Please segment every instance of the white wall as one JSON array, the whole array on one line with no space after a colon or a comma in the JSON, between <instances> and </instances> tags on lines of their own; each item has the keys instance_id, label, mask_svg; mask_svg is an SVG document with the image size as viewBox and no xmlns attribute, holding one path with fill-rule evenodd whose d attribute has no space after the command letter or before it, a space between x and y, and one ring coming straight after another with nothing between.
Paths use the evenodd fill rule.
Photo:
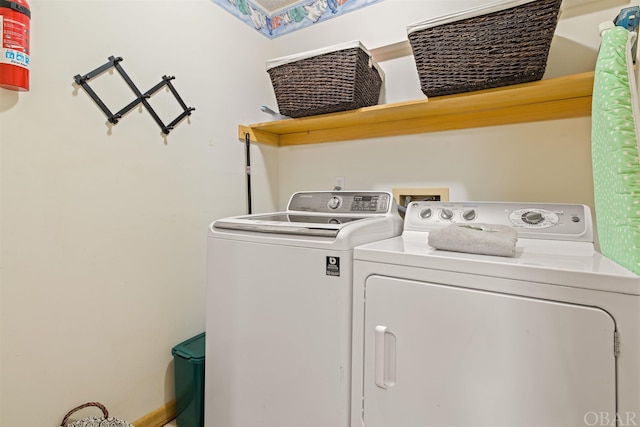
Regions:
<instances>
[{"instance_id":1,"label":"white wall","mask_svg":"<svg viewBox=\"0 0 640 427\"><path fill-rule=\"evenodd\" d=\"M57 427L66 411L79 404L94 400L104 403L114 416L133 421L173 399L172 346L204 330L206 225L215 218L245 213L244 147L236 138L237 124L264 120L258 108L271 91L263 64L267 56L270 41L208 0L127 1L103 0L30 0L32 37L31 91L23 93L0 89L1 316L0 427ZM123 68L143 92L160 82L163 75L177 76L173 83L187 105L196 108L189 120L181 123L165 138L147 111L136 109L111 128L105 126L106 118L83 90L73 86L73 76L90 72L112 55L124 57ZM277 157L274 149L253 147L255 209L272 210L277 202ZM114 112L133 99L118 74L106 74L90 82ZM173 99L164 90L151 100L167 124L181 112ZM82 412L79 416L99 415L97 410Z\"/></svg>"},{"instance_id":2,"label":"white wall","mask_svg":"<svg viewBox=\"0 0 640 427\"><path fill-rule=\"evenodd\" d=\"M347 189L390 189L396 187L449 187L451 200L489 200L567 202L593 204L590 146L590 118L580 118L545 122L336 143L282 148L279 153L280 204L284 205L288 196L296 190L331 189L336 176L344 176ZM274 40L273 54L280 56L359 38L370 49L406 39L406 25L432 17L484 3L480 0L430 1L417 0L386 0L358 11ZM600 40L597 30L599 22L613 19L621 8L640 3L636 0L566 1L552 45L545 78L593 70ZM386 75L384 102L396 102L413 99L423 99L412 55L380 63Z\"/></svg>"}]
</instances>

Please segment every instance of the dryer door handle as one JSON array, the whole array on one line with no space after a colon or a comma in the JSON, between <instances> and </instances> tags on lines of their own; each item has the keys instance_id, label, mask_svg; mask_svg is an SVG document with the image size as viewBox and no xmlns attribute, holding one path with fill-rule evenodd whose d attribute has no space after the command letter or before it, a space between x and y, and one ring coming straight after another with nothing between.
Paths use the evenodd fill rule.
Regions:
<instances>
[{"instance_id":1,"label":"dryer door handle","mask_svg":"<svg viewBox=\"0 0 640 427\"><path fill-rule=\"evenodd\" d=\"M396 338L394 334L390 332L386 326L376 326L375 331L375 349L374 362L375 368L374 377L374 381L377 386L385 390L395 385L396 379Z\"/></svg>"}]
</instances>

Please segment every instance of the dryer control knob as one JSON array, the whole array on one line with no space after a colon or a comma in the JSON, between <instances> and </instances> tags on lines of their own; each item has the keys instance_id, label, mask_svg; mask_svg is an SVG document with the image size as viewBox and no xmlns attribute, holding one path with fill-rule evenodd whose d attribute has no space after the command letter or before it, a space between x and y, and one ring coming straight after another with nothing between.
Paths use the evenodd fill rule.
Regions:
<instances>
[{"instance_id":1,"label":"dryer control knob","mask_svg":"<svg viewBox=\"0 0 640 427\"><path fill-rule=\"evenodd\" d=\"M477 213L475 209L470 209L465 211L464 211L462 215L463 219L469 221L475 220L477 216Z\"/></svg>"},{"instance_id":2,"label":"dryer control knob","mask_svg":"<svg viewBox=\"0 0 640 427\"><path fill-rule=\"evenodd\" d=\"M545 219L541 212L529 211L528 212L523 213L522 218L525 223L534 225L543 222Z\"/></svg>"},{"instance_id":3,"label":"dryer control knob","mask_svg":"<svg viewBox=\"0 0 640 427\"><path fill-rule=\"evenodd\" d=\"M449 209L442 209L440 213L440 217L445 220L451 220L453 217L453 211Z\"/></svg>"},{"instance_id":4,"label":"dryer control knob","mask_svg":"<svg viewBox=\"0 0 640 427\"><path fill-rule=\"evenodd\" d=\"M425 208L427 209L422 209L419 213L419 217L423 219L428 219L432 216L432 212L431 208Z\"/></svg>"}]
</instances>

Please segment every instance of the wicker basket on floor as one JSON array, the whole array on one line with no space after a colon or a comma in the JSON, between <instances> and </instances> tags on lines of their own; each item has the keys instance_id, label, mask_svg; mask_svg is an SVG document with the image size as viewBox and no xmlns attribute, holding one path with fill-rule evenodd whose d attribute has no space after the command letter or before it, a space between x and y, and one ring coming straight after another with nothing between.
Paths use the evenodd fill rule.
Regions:
<instances>
[{"instance_id":1,"label":"wicker basket on floor","mask_svg":"<svg viewBox=\"0 0 640 427\"><path fill-rule=\"evenodd\" d=\"M71 409L64 417L60 425L62 427L133 427L133 425L126 421L117 418L109 417L108 411L105 406L98 402L88 402ZM95 417L95 416L83 418L73 422L69 423L71 415L80 410L89 407L98 407L102 412L104 417Z\"/></svg>"},{"instance_id":2,"label":"wicker basket on floor","mask_svg":"<svg viewBox=\"0 0 640 427\"><path fill-rule=\"evenodd\" d=\"M544 76L551 41L556 28L561 0L501 0L475 9L414 24L408 27L408 37L412 47L423 93L428 96L438 96L473 91L539 80Z\"/></svg>"},{"instance_id":3,"label":"wicker basket on floor","mask_svg":"<svg viewBox=\"0 0 640 427\"><path fill-rule=\"evenodd\" d=\"M275 94L280 114L295 118L349 110L378 104L384 74L363 46L358 42L351 42L346 44L268 61L267 68Z\"/></svg>"}]
</instances>

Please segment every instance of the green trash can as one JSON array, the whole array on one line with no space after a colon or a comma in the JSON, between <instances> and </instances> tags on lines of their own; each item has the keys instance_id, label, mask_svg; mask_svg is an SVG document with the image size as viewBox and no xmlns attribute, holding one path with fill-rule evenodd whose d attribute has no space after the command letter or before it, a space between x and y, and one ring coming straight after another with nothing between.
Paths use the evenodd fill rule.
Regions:
<instances>
[{"instance_id":1,"label":"green trash can","mask_svg":"<svg viewBox=\"0 0 640 427\"><path fill-rule=\"evenodd\" d=\"M204 427L204 386L205 364L205 333L203 332L175 346L171 351L174 358L174 373L176 404L176 420L178 427Z\"/></svg>"}]
</instances>

